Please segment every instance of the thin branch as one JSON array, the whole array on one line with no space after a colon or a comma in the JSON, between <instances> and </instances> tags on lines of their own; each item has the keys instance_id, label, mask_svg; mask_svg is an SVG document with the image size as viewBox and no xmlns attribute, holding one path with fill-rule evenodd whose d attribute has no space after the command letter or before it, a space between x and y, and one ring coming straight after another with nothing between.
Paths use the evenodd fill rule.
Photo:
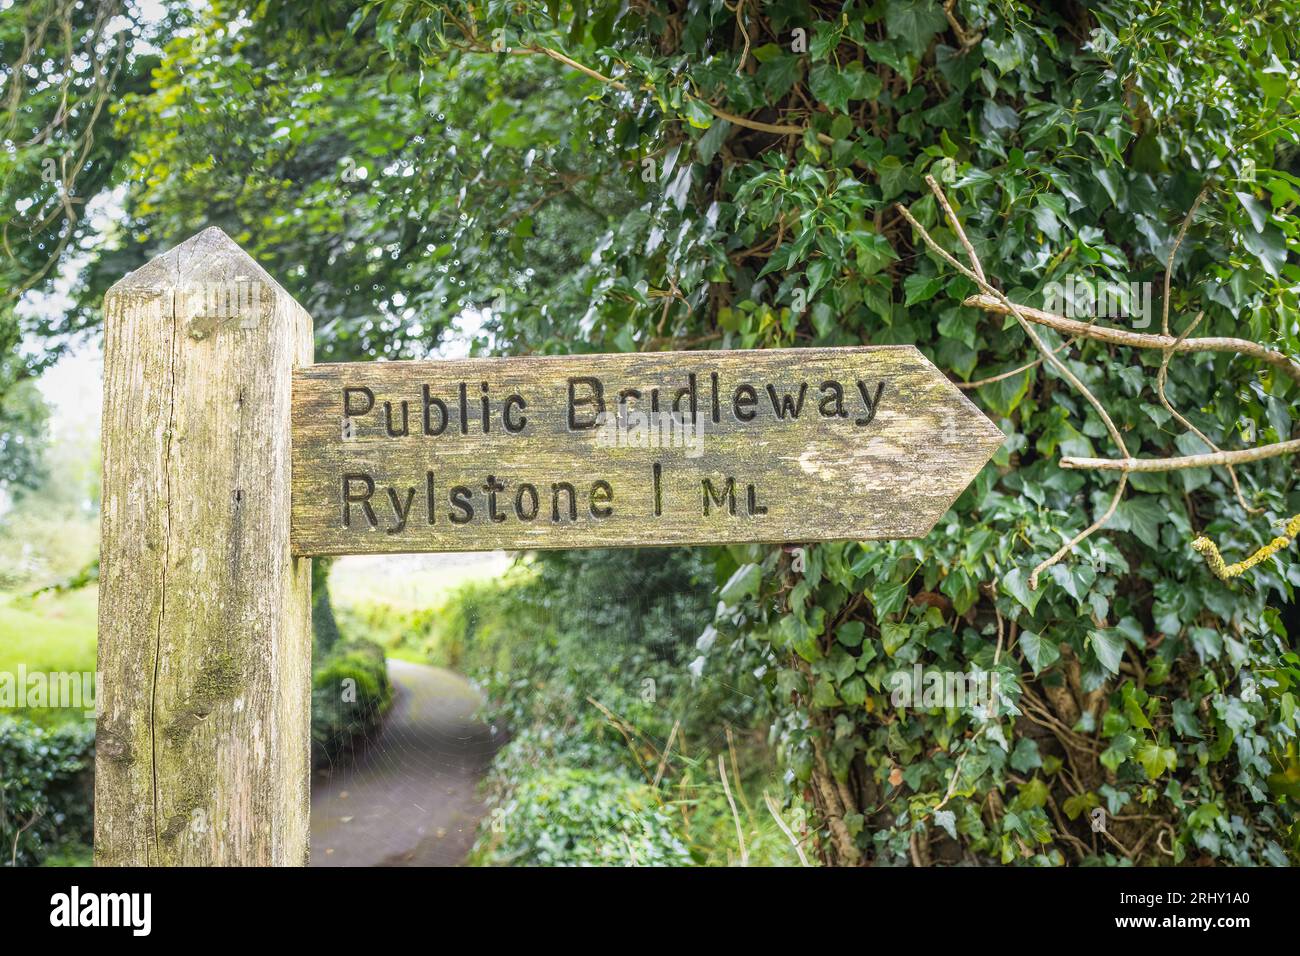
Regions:
<instances>
[{"instance_id":1,"label":"thin branch","mask_svg":"<svg viewBox=\"0 0 1300 956\"><path fill-rule=\"evenodd\" d=\"M1172 271L1175 258L1195 214L1211 188L1207 185L1199 193L1183 220L1174 242L1167 260L1164 281L1162 312L1162 331L1165 336L1170 335L1169 322L1169 309Z\"/></svg>"},{"instance_id":2,"label":"thin branch","mask_svg":"<svg viewBox=\"0 0 1300 956\"><path fill-rule=\"evenodd\" d=\"M1004 293L990 285L988 281L972 270L963 266L934 240L904 206L895 204L897 210L920 234L925 244L996 300L1002 303L1017 320L1026 334L1044 357L1075 389L1081 393L1098 414L1115 444L1127 458L1128 453L1123 437L1103 405L1054 352L1049 350L1025 316L1021 307L1007 298ZM951 225L964 247L973 253L973 248L945 198L940 198ZM933 177L926 175L925 180L936 197L942 197L942 191Z\"/></svg>"},{"instance_id":3,"label":"thin branch","mask_svg":"<svg viewBox=\"0 0 1300 956\"><path fill-rule=\"evenodd\" d=\"M735 9L735 14L737 26L744 38L744 46L737 67L737 74L739 75L743 73L750 49L751 41L743 19L743 12L745 4L745 0L738 0Z\"/></svg>"},{"instance_id":4,"label":"thin branch","mask_svg":"<svg viewBox=\"0 0 1300 956\"><path fill-rule=\"evenodd\" d=\"M943 7L945 15L958 41L963 52L978 44L983 36L982 31L967 31L957 19L954 10L957 0L946 0Z\"/></svg>"},{"instance_id":5,"label":"thin branch","mask_svg":"<svg viewBox=\"0 0 1300 956\"><path fill-rule=\"evenodd\" d=\"M741 856L741 864L748 866L748 854L744 840L743 833L736 806L728 781L724 755L719 752L718 759L718 767L726 799L732 814L736 830Z\"/></svg>"},{"instance_id":6,"label":"thin branch","mask_svg":"<svg viewBox=\"0 0 1300 956\"><path fill-rule=\"evenodd\" d=\"M966 252L972 268L980 283L987 285L987 280L981 263L969 239L960 225L956 215L947 198L932 177L927 176L926 180L941 206L950 224L952 224L959 240Z\"/></svg>"},{"instance_id":7,"label":"thin branch","mask_svg":"<svg viewBox=\"0 0 1300 956\"><path fill-rule=\"evenodd\" d=\"M955 386L963 390L971 390L1001 381L1037 367L1043 363L1044 359L1040 358L1010 371L972 382L954 381ZM1069 339L1053 351L1058 353L1072 346L1077 340Z\"/></svg>"},{"instance_id":8,"label":"thin branch","mask_svg":"<svg viewBox=\"0 0 1300 956\"><path fill-rule=\"evenodd\" d=\"M521 48L521 52L545 55L590 77L596 79L621 91L626 91L627 87L624 83L616 79L608 77L554 49L547 47L537 46ZM489 48L478 52L491 52Z\"/></svg>"},{"instance_id":9,"label":"thin branch","mask_svg":"<svg viewBox=\"0 0 1300 956\"><path fill-rule=\"evenodd\" d=\"M773 124L748 119L731 113L704 101L705 106L710 110L715 117L745 128L781 135L803 135L809 130L805 126ZM819 141L826 145L833 145L835 141L833 137L820 132L816 134Z\"/></svg>"},{"instance_id":10,"label":"thin branch","mask_svg":"<svg viewBox=\"0 0 1300 956\"><path fill-rule=\"evenodd\" d=\"M660 758L652 784L653 789L657 789L663 777L674 741L680 728L680 720L676 720L672 728Z\"/></svg>"},{"instance_id":11,"label":"thin branch","mask_svg":"<svg viewBox=\"0 0 1300 956\"><path fill-rule=\"evenodd\" d=\"M1070 335L1081 335L1107 343L1140 348L1169 349L1176 353L1199 352L1228 352L1251 356L1277 368L1300 385L1300 363L1285 355L1253 341L1228 337L1212 337L1190 338L1181 342L1170 336L1129 332L1123 330L1081 322L1053 313L1025 306L1018 306L1022 314L1030 321ZM964 305L999 314L1010 314L1011 310L997 297L985 294L975 294L963 301Z\"/></svg>"},{"instance_id":12,"label":"thin branch","mask_svg":"<svg viewBox=\"0 0 1300 956\"><path fill-rule=\"evenodd\" d=\"M1162 307L1162 333L1167 337L1170 333L1169 316L1172 274L1175 260L1197 211L1208 194L1211 187L1207 184L1199 193L1182 222L1167 259L1164 277ZM1167 372L1173 352L1173 347L1162 350L1162 359L1157 380L1157 393L1162 405L1180 425L1197 436L1213 453L1222 450L1191 422L1173 407L1166 394ZM1237 500L1247 514L1257 514L1263 510L1251 507L1245 500L1235 470L1229 465L1227 469ZM1203 318L1204 312L1200 312L1179 336L1176 345L1186 339Z\"/></svg>"},{"instance_id":13,"label":"thin branch","mask_svg":"<svg viewBox=\"0 0 1300 956\"><path fill-rule=\"evenodd\" d=\"M1067 554L1071 552L1074 547L1106 524L1116 511L1121 500L1127 484L1127 474L1122 474L1107 511L1091 525L1083 531L1076 535L1048 559L1036 566L1031 573L1028 584L1031 590L1036 590L1041 572L1055 564Z\"/></svg>"},{"instance_id":14,"label":"thin branch","mask_svg":"<svg viewBox=\"0 0 1300 956\"><path fill-rule=\"evenodd\" d=\"M1138 458L1106 459L1075 457L1063 457L1059 462L1060 467L1068 469L1132 472L1164 472L1177 470L1249 463L1283 455L1300 453L1300 438L1242 450L1166 458Z\"/></svg>"},{"instance_id":15,"label":"thin branch","mask_svg":"<svg viewBox=\"0 0 1300 956\"><path fill-rule=\"evenodd\" d=\"M737 794L748 815L752 816L753 811L745 794L741 779L731 726L727 723L725 729L732 771L737 780Z\"/></svg>"},{"instance_id":16,"label":"thin branch","mask_svg":"<svg viewBox=\"0 0 1300 956\"><path fill-rule=\"evenodd\" d=\"M766 123L733 114L701 99L702 104L716 117L741 127L777 135L804 135L810 128L796 125ZM552 48L541 46L518 48L509 52L519 55L535 54L547 56L588 76L621 91L628 91L627 85L618 79L608 77ZM825 145L834 145L835 139L827 134L818 132L817 139ZM493 52L487 47L473 47L474 52Z\"/></svg>"},{"instance_id":17,"label":"thin branch","mask_svg":"<svg viewBox=\"0 0 1300 956\"><path fill-rule=\"evenodd\" d=\"M790 841L803 867L809 867L810 864L799 841L781 817L774 799L765 791L763 795L765 804L770 813L783 833Z\"/></svg>"}]
</instances>

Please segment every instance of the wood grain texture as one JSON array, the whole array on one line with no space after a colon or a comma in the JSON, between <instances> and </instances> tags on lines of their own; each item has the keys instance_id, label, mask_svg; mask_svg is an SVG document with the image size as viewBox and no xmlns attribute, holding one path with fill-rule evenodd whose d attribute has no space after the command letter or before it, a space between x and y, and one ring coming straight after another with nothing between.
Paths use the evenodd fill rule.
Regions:
<instances>
[{"instance_id":1,"label":"wood grain texture","mask_svg":"<svg viewBox=\"0 0 1300 956\"><path fill-rule=\"evenodd\" d=\"M307 851L310 702L310 561L289 554L290 379L292 367L312 361L312 322L302 308L222 232L210 228L123 279L106 294L102 533L99 623L100 715L96 751L95 862L108 865L303 865Z\"/></svg>"},{"instance_id":2,"label":"wood grain texture","mask_svg":"<svg viewBox=\"0 0 1300 956\"><path fill-rule=\"evenodd\" d=\"M603 355L315 365L294 372L292 537L295 554L319 554L526 549L916 537L927 533L1002 443L1003 435L913 346ZM694 408L703 430L672 447L628 447L599 427L581 429L599 411L591 378L599 380L606 413L616 412L621 391L634 389L623 410L649 412L655 388L664 414L680 396L679 415L689 424L694 375ZM637 442L640 433L632 427L623 436ZM574 487L575 513L565 483Z\"/></svg>"}]
</instances>

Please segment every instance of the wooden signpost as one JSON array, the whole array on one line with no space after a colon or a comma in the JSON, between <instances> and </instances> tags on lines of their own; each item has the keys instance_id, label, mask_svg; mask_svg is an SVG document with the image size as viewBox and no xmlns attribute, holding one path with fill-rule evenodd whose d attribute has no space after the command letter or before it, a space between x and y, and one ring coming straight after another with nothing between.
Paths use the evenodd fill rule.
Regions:
<instances>
[{"instance_id":1,"label":"wooden signpost","mask_svg":"<svg viewBox=\"0 0 1300 956\"><path fill-rule=\"evenodd\" d=\"M334 364L303 367L294 372L292 545L296 554L450 551L901 538L925 535L1000 445L1004 436L919 351L910 346Z\"/></svg>"},{"instance_id":2,"label":"wooden signpost","mask_svg":"<svg viewBox=\"0 0 1300 956\"><path fill-rule=\"evenodd\" d=\"M311 321L303 309L221 230L209 229L123 279L106 296L96 816L96 861L111 864L303 864L307 856L310 693L310 555L898 538L925 535L993 454L1004 436L913 346L609 355L312 365Z\"/></svg>"}]
</instances>

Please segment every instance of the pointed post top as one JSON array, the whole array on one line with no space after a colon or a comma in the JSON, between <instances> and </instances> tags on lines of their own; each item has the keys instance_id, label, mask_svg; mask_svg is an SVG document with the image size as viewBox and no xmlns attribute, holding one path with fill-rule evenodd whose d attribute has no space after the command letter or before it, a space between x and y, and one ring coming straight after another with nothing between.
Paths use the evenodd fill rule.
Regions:
<instances>
[{"instance_id":1,"label":"pointed post top","mask_svg":"<svg viewBox=\"0 0 1300 956\"><path fill-rule=\"evenodd\" d=\"M171 312L192 339L203 340L222 328L254 329L277 313L277 303L293 303L293 308L284 314L306 314L291 296L246 252L220 228L212 226L149 261L114 284L106 293L106 302L117 300L131 302L170 296L173 304Z\"/></svg>"},{"instance_id":2,"label":"pointed post top","mask_svg":"<svg viewBox=\"0 0 1300 956\"><path fill-rule=\"evenodd\" d=\"M210 226L176 246L158 255L144 265L126 275L108 290L108 295L123 294L159 294L163 292L201 286L207 283L254 282L266 284L278 295L285 291L259 264L219 227Z\"/></svg>"}]
</instances>

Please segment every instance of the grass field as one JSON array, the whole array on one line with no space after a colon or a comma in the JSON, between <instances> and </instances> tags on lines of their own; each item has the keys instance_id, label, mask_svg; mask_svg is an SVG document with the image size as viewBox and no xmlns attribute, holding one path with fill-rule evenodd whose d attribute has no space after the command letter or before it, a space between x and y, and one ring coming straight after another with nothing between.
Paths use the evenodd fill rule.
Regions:
<instances>
[{"instance_id":1,"label":"grass field","mask_svg":"<svg viewBox=\"0 0 1300 956\"><path fill-rule=\"evenodd\" d=\"M455 668L458 656L448 648L439 647L435 624L440 608L457 588L467 583L500 577L510 567L516 556L503 552L474 552L476 553L345 557L335 560L330 573L330 594L343 636L369 639L381 645L388 656L424 664L434 661Z\"/></svg>"},{"instance_id":2,"label":"grass field","mask_svg":"<svg viewBox=\"0 0 1300 956\"><path fill-rule=\"evenodd\" d=\"M94 586L63 594L50 594L35 598L0 592L0 674L17 674L20 665L27 671L94 672L96 668L97 590ZM86 719L80 709L28 709L19 712L39 723L49 725L62 721Z\"/></svg>"},{"instance_id":3,"label":"grass field","mask_svg":"<svg viewBox=\"0 0 1300 956\"><path fill-rule=\"evenodd\" d=\"M438 607L452 590L466 581L500 576L510 564L514 556L497 552L454 555L423 555L341 558L332 567L330 586L334 602L352 622L389 623L389 627L376 626L378 634L353 634L379 639L398 655L423 660L417 653L403 654L401 629L408 614ZM32 599L25 594L0 591L0 675L17 675L20 665L28 672L92 672L96 671L97 588L93 586L61 594L47 594ZM79 709L28 708L19 712L44 725L85 718Z\"/></svg>"},{"instance_id":4,"label":"grass field","mask_svg":"<svg viewBox=\"0 0 1300 956\"><path fill-rule=\"evenodd\" d=\"M397 610L416 611L439 606L449 592L465 582L498 577L510 566L515 556L505 552L474 552L457 554L353 556L336 559L330 571L330 596L336 607L349 607L361 604L383 604Z\"/></svg>"}]
</instances>

